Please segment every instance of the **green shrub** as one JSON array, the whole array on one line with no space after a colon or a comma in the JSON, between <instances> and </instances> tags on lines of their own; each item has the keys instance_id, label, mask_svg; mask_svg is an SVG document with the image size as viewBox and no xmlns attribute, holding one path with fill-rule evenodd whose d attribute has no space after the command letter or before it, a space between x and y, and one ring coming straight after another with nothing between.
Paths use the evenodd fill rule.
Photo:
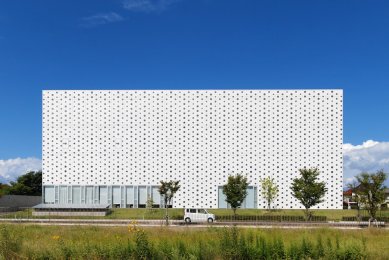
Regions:
<instances>
[{"instance_id":1,"label":"green shrub","mask_svg":"<svg viewBox=\"0 0 389 260\"><path fill-rule=\"evenodd\" d=\"M255 250L251 246L253 243L254 239L252 235L245 236L244 234L240 234L239 229L235 226L229 229L225 228L223 231L222 236L219 242L221 255L223 256L223 259L250 259L255 254Z\"/></svg>"},{"instance_id":2,"label":"green shrub","mask_svg":"<svg viewBox=\"0 0 389 260\"><path fill-rule=\"evenodd\" d=\"M208 251L204 243L200 240L201 241L198 241L196 249L197 249L195 253L196 259L200 260L211 259L210 257L209 259Z\"/></svg>"},{"instance_id":3,"label":"green shrub","mask_svg":"<svg viewBox=\"0 0 389 260\"><path fill-rule=\"evenodd\" d=\"M96 254L96 258L99 259L108 259L110 254L110 251L106 249L109 249L107 248L102 245L95 245L94 248L93 252Z\"/></svg>"},{"instance_id":4,"label":"green shrub","mask_svg":"<svg viewBox=\"0 0 389 260\"><path fill-rule=\"evenodd\" d=\"M126 246L122 244L117 243L119 244L114 244L110 247L109 256L112 259L127 259L131 258L132 254L131 246ZM88 258L87 256L86 258Z\"/></svg>"},{"instance_id":5,"label":"green shrub","mask_svg":"<svg viewBox=\"0 0 389 260\"><path fill-rule=\"evenodd\" d=\"M156 249L157 252L161 255L162 259L166 259L166 260L170 259L174 259L174 251L172 245L170 244L165 240L161 240Z\"/></svg>"},{"instance_id":6,"label":"green shrub","mask_svg":"<svg viewBox=\"0 0 389 260\"><path fill-rule=\"evenodd\" d=\"M319 235L317 238L316 248L315 253L315 258L318 259L319 259L325 256L325 251L321 236Z\"/></svg>"},{"instance_id":7,"label":"green shrub","mask_svg":"<svg viewBox=\"0 0 389 260\"><path fill-rule=\"evenodd\" d=\"M220 244L220 251L223 258L224 259L234 259L234 258L236 254L237 236L237 232L238 232L236 227L230 228L232 229L224 228L222 231L222 233L219 244Z\"/></svg>"},{"instance_id":8,"label":"green shrub","mask_svg":"<svg viewBox=\"0 0 389 260\"><path fill-rule=\"evenodd\" d=\"M152 259L152 249L150 243L144 230L141 229L135 232L135 246L134 253L136 258L139 259Z\"/></svg>"},{"instance_id":9,"label":"green shrub","mask_svg":"<svg viewBox=\"0 0 389 260\"><path fill-rule=\"evenodd\" d=\"M182 259L189 259L189 254L186 246L182 240L178 241L178 242L176 246L177 248L177 253L179 258Z\"/></svg>"},{"instance_id":10,"label":"green shrub","mask_svg":"<svg viewBox=\"0 0 389 260\"><path fill-rule=\"evenodd\" d=\"M284 215L259 215L255 216L243 215L237 215L236 217L227 215L225 216L216 216L216 220L220 222L242 221L249 222L304 222L305 220L304 216ZM316 222L323 222L327 221L327 217L325 216L312 216L311 221Z\"/></svg>"},{"instance_id":11,"label":"green shrub","mask_svg":"<svg viewBox=\"0 0 389 260\"><path fill-rule=\"evenodd\" d=\"M238 246L238 259L250 259L250 251L248 243L250 242L246 242L246 239L244 235L240 235Z\"/></svg>"},{"instance_id":12,"label":"green shrub","mask_svg":"<svg viewBox=\"0 0 389 260\"><path fill-rule=\"evenodd\" d=\"M13 259L17 257L17 253L19 252L20 248L20 243L21 243L20 239L16 234L12 232L13 233L10 232L7 226L1 226L0 229L0 254L1 258L6 259Z\"/></svg>"},{"instance_id":13,"label":"green shrub","mask_svg":"<svg viewBox=\"0 0 389 260\"><path fill-rule=\"evenodd\" d=\"M275 259L284 259L285 257L285 247L283 241L279 238L275 238L272 245L272 258Z\"/></svg>"},{"instance_id":14,"label":"green shrub","mask_svg":"<svg viewBox=\"0 0 389 260\"><path fill-rule=\"evenodd\" d=\"M261 259L268 259L270 256L270 251L268 249L266 241L264 237L260 236L261 237L257 238L257 248L259 249L258 252L258 258Z\"/></svg>"},{"instance_id":15,"label":"green shrub","mask_svg":"<svg viewBox=\"0 0 389 260\"><path fill-rule=\"evenodd\" d=\"M292 260L298 260L303 259L303 255L301 249L296 243L292 243L289 248L288 253L289 258Z\"/></svg>"},{"instance_id":16,"label":"green shrub","mask_svg":"<svg viewBox=\"0 0 389 260\"><path fill-rule=\"evenodd\" d=\"M342 221L358 221L358 218L355 216L343 216L342 219ZM389 217L376 217L377 221L389 222ZM362 221L369 221L370 217L368 216L364 216L359 219Z\"/></svg>"},{"instance_id":17,"label":"green shrub","mask_svg":"<svg viewBox=\"0 0 389 260\"><path fill-rule=\"evenodd\" d=\"M51 251L28 251L26 257L28 259L45 260L54 260L59 258L57 257L56 257L55 253L54 253Z\"/></svg>"},{"instance_id":18,"label":"green shrub","mask_svg":"<svg viewBox=\"0 0 389 260\"><path fill-rule=\"evenodd\" d=\"M341 259L352 259L354 260L365 259L366 257L363 252L360 246L356 245L350 245L352 246L348 246L342 250L338 253L338 258Z\"/></svg>"},{"instance_id":19,"label":"green shrub","mask_svg":"<svg viewBox=\"0 0 389 260\"><path fill-rule=\"evenodd\" d=\"M307 258L311 258L313 255L313 246L311 242L306 240L305 237L302 240L301 245L301 249L300 249L303 256Z\"/></svg>"},{"instance_id":20,"label":"green shrub","mask_svg":"<svg viewBox=\"0 0 389 260\"><path fill-rule=\"evenodd\" d=\"M72 247L66 244L64 244L66 243L62 240L59 241L60 248L62 255L63 259L71 259L73 255L73 252Z\"/></svg>"}]
</instances>

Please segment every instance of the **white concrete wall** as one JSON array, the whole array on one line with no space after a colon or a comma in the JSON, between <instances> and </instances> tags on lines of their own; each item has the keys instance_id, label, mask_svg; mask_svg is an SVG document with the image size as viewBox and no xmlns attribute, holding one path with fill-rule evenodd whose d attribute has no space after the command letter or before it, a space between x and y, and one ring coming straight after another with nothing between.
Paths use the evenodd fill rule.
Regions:
<instances>
[{"instance_id":1,"label":"white concrete wall","mask_svg":"<svg viewBox=\"0 0 389 260\"><path fill-rule=\"evenodd\" d=\"M174 207L195 207L216 208L218 204L218 186L225 184L229 174L242 173L247 175L251 186L258 186L257 207L263 208L267 206L260 194L259 179L268 176L274 177L280 188L280 194L275 204L277 208L301 208L300 204L291 196L290 183L298 174L298 169L304 167L317 167L321 172L320 178L327 183L328 193L319 208L342 208L342 183L343 157L342 153L343 117L343 94L341 90L176 90L141 91L125 90L118 91L100 90L92 91L55 90L43 92L43 185L158 185L160 180L181 180L181 186L174 203Z\"/></svg>"}]
</instances>

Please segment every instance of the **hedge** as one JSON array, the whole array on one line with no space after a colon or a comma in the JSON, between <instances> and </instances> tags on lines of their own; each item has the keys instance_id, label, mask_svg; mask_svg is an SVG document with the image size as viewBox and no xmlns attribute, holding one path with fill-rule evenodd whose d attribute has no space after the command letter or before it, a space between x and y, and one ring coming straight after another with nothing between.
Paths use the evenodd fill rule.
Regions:
<instances>
[{"instance_id":1,"label":"hedge","mask_svg":"<svg viewBox=\"0 0 389 260\"><path fill-rule=\"evenodd\" d=\"M282 215L265 215L249 216L241 215L243 216L238 215L235 217L231 215L232 216L216 216L216 220L221 222L236 221L243 221L254 222L258 221L279 222L301 222L305 221L305 220L304 216ZM326 222L328 217L324 216L312 216L312 217L311 221L316 222Z\"/></svg>"}]
</instances>

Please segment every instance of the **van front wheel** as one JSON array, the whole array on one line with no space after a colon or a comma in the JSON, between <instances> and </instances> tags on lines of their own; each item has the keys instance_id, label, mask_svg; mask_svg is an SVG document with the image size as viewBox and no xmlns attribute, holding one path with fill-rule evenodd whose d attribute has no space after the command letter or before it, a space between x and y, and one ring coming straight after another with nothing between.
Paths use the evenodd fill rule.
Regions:
<instances>
[{"instance_id":1,"label":"van front wheel","mask_svg":"<svg viewBox=\"0 0 389 260\"><path fill-rule=\"evenodd\" d=\"M213 218L208 218L208 223L213 223Z\"/></svg>"},{"instance_id":2,"label":"van front wheel","mask_svg":"<svg viewBox=\"0 0 389 260\"><path fill-rule=\"evenodd\" d=\"M188 224L191 223L191 219L189 218L185 218L185 222Z\"/></svg>"}]
</instances>

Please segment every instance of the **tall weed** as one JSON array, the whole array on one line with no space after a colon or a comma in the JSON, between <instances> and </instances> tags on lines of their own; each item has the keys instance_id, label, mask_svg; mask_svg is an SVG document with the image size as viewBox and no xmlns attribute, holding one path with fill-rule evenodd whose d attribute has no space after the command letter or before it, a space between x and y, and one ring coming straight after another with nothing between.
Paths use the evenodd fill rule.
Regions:
<instances>
[{"instance_id":1,"label":"tall weed","mask_svg":"<svg viewBox=\"0 0 389 260\"><path fill-rule=\"evenodd\" d=\"M17 257L17 253L19 252L20 248L21 238L17 236L14 232L11 232L7 226L4 225L0 227L0 255L2 259L13 259Z\"/></svg>"},{"instance_id":2,"label":"tall weed","mask_svg":"<svg viewBox=\"0 0 389 260\"><path fill-rule=\"evenodd\" d=\"M143 231L142 229L135 232L135 247L134 251L136 259L152 259L153 254L151 245L146 234L144 230Z\"/></svg>"}]
</instances>

